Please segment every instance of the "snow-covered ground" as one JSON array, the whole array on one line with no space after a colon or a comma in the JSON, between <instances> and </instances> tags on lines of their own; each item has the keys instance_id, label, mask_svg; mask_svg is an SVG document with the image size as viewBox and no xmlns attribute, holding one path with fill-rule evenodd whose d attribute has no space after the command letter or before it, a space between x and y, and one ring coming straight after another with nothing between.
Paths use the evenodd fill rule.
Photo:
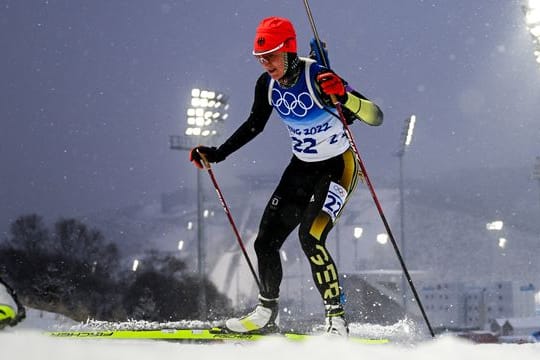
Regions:
<instances>
[{"instance_id":1,"label":"snow-covered ground","mask_svg":"<svg viewBox=\"0 0 540 360\"><path fill-rule=\"evenodd\" d=\"M524 360L536 360L540 358L540 344L530 344L518 345L510 344L474 345L452 338L447 337L427 342L411 347L396 345L363 345L339 340L321 339L299 343L293 343L278 339L272 339L240 346L232 344L200 345L152 341L126 340L81 340L48 338L37 331L24 329L18 330L13 329L0 334L0 342L2 359L83 360L112 360L127 359L131 360L154 359L232 359L236 360L249 359L268 360L285 359L343 359L358 358L362 359L439 360L517 359Z\"/></svg>"},{"instance_id":2,"label":"snow-covered ground","mask_svg":"<svg viewBox=\"0 0 540 360\"><path fill-rule=\"evenodd\" d=\"M373 360L377 359L406 360L469 360L488 359L495 360L501 359L540 360L540 343L521 344L488 344L476 345L449 336L427 341L419 342L414 345L395 344L377 345L367 345L348 342L338 339L329 339L323 338L299 343L270 338L263 341L243 345L229 344L200 345L196 344L184 344L171 342L136 340L117 340L61 339L48 337L41 332L46 329L51 329L52 324L69 325L69 321L55 315L41 313L30 309L28 319L18 326L0 331L0 349L1 359L18 360L31 360L35 359L46 360L97 360L188 359L232 359L236 360L251 359L263 360L290 359L343 359L356 358Z\"/></svg>"}]
</instances>

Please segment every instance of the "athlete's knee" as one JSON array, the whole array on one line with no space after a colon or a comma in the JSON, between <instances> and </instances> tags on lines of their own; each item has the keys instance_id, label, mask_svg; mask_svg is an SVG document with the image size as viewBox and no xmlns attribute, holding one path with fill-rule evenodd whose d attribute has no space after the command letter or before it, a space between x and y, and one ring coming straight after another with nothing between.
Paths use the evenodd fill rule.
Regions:
<instances>
[{"instance_id":1,"label":"athlete's knee","mask_svg":"<svg viewBox=\"0 0 540 360\"><path fill-rule=\"evenodd\" d=\"M262 236L258 236L255 241L254 244L254 248L257 255L264 255L271 254L271 253L279 251L279 243L278 241L274 241L270 238Z\"/></svg>"},{"instance_id":2,"label":"athlete's knee","mask_svg":"<svg viewBox=\"0 0 540 360\"><path fill-rule=\"evenodd\" d=\"M254 248L256 253L259 254L264 254L266 251L267 253L268 246L266 242L260 237L257 237L254 243Z\"/></svg>"},{"instance_id":3,"label":"athlete's knee","mask_svg":"<svg viewBox=\"0 0 540 360\"><path fill-rule=\"evenodd\" d=\"M320 245L320 243L316 238L309 234L309 232L305 232L299 231L299 238L301 247L304 253L308 258L314 256L320 252L317 245L321 246Z\"/></svg>"}]
</instances>

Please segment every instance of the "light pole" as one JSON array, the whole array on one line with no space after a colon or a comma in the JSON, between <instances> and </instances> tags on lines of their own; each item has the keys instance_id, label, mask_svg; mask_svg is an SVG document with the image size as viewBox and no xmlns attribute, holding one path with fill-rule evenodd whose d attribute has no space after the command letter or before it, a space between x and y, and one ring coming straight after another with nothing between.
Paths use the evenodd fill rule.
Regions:
<instances>
[{"instance_id":1,"label":"light pole","mask_svg":"<svg viewBox=\"0 0 540 360\"><path fill-rule=\"evenodd\" d=\"M355 239L355 251L354 255L355 263L355 270L359 270L360 266L359 267L358 252L358 246L359 240L361 237L363 233L363 228L361 227L355 227L353 231L353 235Z\"/></svg>"},{"instance_id":2,"label":"light pole","mask_svg":"<svg viewBox=\"0 0 540 360\"><path fill-rule=\"evenodd\" d=\"M503 249L506 245L507 240L503 237L498 237L498 242L496 246L493 245L491 239L489 240L488 245L490 249L490 263L491 267L490 272L492 281L496 281L495 276L496 260L495 256L497 256L498 252L496 247ZM501 220L496 220L486 224L486 229L489 231L495 231L500 233L503 229L505 223Z\"/></svg>"},{"instance_id":3,"label":"light pole","mask_svg":"<svg viewBox=\"0 0 540 360\"><path fill-rule=\"evenodd\" d=\"M537 156L536 159L536 163L535 163L532 175L532 178L538 181L540 187L540 156Z\"/></svg>"},{"instance_id":4,"label":"light pole","mask_svg":"<svg viewBox=\"0 0 540 360\"><path fill-rule=\"evenodd\" d=\"M536 62L540 64L540 0L524 0L522 8L525 15L525 21L528 29L533 39L533 43L535 44L534 57L535 55Z\"/></svg>"},{"instance_id":5,"label":"light pole","mask_svg":"<svg viewBox=\"0 0 540 360\"><path fill-rule=\"evenodd\" d=\"M227 111L228 109L227 99L224 94L209 90L203 90L195 87L191 92L191 100L190 105L187 109L187 126L183 136L173 135L169 138L171 149L190 151L193 146L200 145L214 145L212 143L219 134L219 129L224 120L228 117ZM205 251L203 213L204 196L203 193L201 171L196 171L197 201L197 260L199 280L199 309L202 320L207 320L207 307L206 288L204 283L205 275Z\"/></svg>"},{"instance_id":6,"label":"light pole","mask_svg":"<svg viewBox=\"0 0 540 360\"><path fill-rule=\"evenodd\" d=\"M400 147L396 155L399 157L399 186L400 208L400 225L401 247L401 252L404 260L406 259L405 232L405 223L404 216L405 212L404 195L404 170L403 161L406 150L411 144L416 121L416 116L412 114L409 118L405 119L401 138ZM403 306L406 311L407 304L406 292L407 286L407 280L404 273L402 277L402 294Z\"/></svg>"},{"instance_id":7,"label":"light pole","mask_svg":"<svg viewBox=\"0 0 540 360\"><path fill-rule=\"evenodd\" d=\"M382 269L385 267L381 264L385 264L388 259L387 249L387 245L389 240L389 235L386 233L378 233L375 238L377 244L375 248L377 250L375 250L378 254L377 258L381 259L383 260L379 260L379 263L375 262L375 268L379 268Z\"/></svg>"}]
</instances>

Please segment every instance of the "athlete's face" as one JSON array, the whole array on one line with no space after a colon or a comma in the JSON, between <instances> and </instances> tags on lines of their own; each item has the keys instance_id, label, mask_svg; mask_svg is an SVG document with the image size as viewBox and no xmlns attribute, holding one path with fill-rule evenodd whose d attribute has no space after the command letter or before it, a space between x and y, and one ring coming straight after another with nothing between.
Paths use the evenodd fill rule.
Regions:
<instances>
[{"instance_id":1,"label":"athlete's face","mask_svg":"<svg viewBox=\"0 0 540 360\"><path fill-rule=\"evenodd\" d=\"M268 74L275 80L279 80L284 76L285 70L285 52L274 52L269 54L257 56L256 57L259 62Z\"/></svg>"}]
</instances>

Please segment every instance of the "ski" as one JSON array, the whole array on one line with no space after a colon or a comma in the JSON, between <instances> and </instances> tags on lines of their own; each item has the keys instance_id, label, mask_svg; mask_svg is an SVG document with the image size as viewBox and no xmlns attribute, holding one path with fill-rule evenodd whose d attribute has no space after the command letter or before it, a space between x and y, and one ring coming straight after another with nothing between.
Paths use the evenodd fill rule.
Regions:
<instances>
[{"instance_id":1,"label":"ski","mask_svg":"<svg viewBox=\"0 0 540 360\"><path fill-rule=\"evenodd\" d=\"M197 329L185 328L173 329L129 330L95 330L57 331L45 332L50 336L60 338L87 339L112 339L165 340L171 341L203 343L208 342L250 342L273 338L281 338L293 341L300 341L320 338L329 336L321 334L311 334L287 332L267 334L239 333L226 332L220 328ZM373 338L350 336L346 340L358 343L367 344L384 344L389 343L389 340L384 338Z\"/></svg>"}]
</instances>

